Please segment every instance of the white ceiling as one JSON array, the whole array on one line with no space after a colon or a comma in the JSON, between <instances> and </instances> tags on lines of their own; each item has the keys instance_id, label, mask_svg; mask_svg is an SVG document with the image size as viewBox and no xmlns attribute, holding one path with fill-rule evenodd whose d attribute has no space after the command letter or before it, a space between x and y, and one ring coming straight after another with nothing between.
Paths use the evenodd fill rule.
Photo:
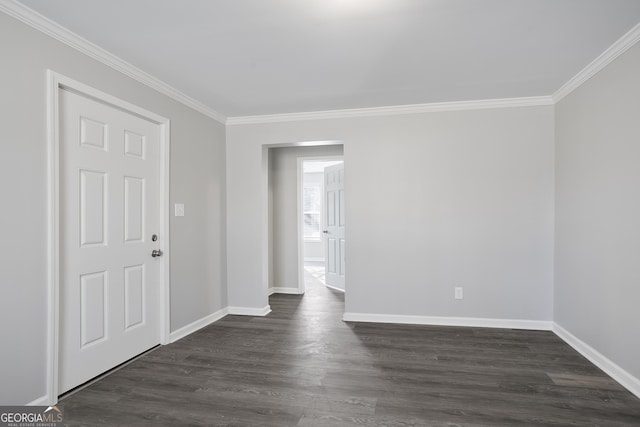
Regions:
<instances>
[{"instance_id":1,"label":"white ceiling","mask_svg":"<svg viewBox=\"0 0 640 427\"><path fill-rule=\"evenodd\" d=\"M566 82L640 21L640 0L187 0L20 0L25 5L228 117L444 102L551 95Z\"/></svg>"}]
</instances>

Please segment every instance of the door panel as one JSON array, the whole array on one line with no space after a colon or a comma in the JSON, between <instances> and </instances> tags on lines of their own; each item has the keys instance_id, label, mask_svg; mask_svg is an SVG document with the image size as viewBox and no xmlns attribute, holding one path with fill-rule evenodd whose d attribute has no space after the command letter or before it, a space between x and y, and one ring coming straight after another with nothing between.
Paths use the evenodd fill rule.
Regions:
<instances>
[{"instance_id":1,"label":"door panel","mask_svg":"<svg viewBox=\"0 0 640 427\"><path fill-rule=\"evenodd\" d=\"M336 227L336 214L335 191L328 190L326 193L327 226L332 227Z\"/></svg>"},{"instance_id":2,"label":"door panel","mask_svg":"<svg viewBox=\"0 0 640 427\"><path fill-rule=\"evenodd\" d=\"M80 119L80 142L82 146L86 147L99 149L103 151L107 151L107 124L81 116Z\"/></svg>"},{"instance_id":3,"label":"door panel","mask_svg":"<svg viewBox=\"0 0 640 427\"><path fill-rule=\"evenodd\" d=\"M335 238L328 237L327 242L328 251L327 262L326 273L330 273L334 274L337 272L336 267L337 242Z\"/></svg>"},{"instance_id":4,"label":"door panel","mask_svg":"<svg viewBox=\"0 0 640 427\"><path fill-rule=\"evenodd\" d=\"M144 216L144 178L124 177L124 217L125 221L124 226L124 240L126 243L139 242L143 242Z\"/></svg>"},{"instance_id":5,"label":"door panel","mask_svg":"<svg viewBox=\"0 0 640 427\"><path fill-rule=\"evenodd\" d=\"M106 215L105 211L106 205L106 173L86 170L80 170L80 207L81 211L80 216L80 243L81 247L86 247L92 245L105 245L106 219Z\"/></svg>"},{"instance_id":6,"label":"door panel","mask_svg":"<svg viewBox=\"0 0 640 427\"><path fill-rule=\"evenodd\" d=\"M80 327L81 333L81 348L106 338L106 324L105 320L106 308L107 282L107 272L103 271L97 273L81 275L80 279L81 311Z\"/></svg>"},{"instance_id":7,"label":"door panel","mask_svg":"<svg viewBox=\"0 0 640 427\"><path fill-rule=\"evenodd\" d=\"M345 213L344 170L344 163L325 168L324 187L326 228L325 232L326 240L326 249L325 266L326 274L325 279L328 286L343 290L345 289Z\"/></svg>"},{"instance_id":8,"label":"door panel","mask_svg":"<svg viewBox=\"0 0 640 427\"><path fill-rule=\"evenodd\" d=\"M345 224L345 212L344 205L345 199L344 192L343 188L338 191L339 196L338 201L339 199L339 210L338 208L339 216L338 221L339 221L337 225L340 226L344 226Z\"/></svg>"},{"instance_id":9,"label":"door panel","mask_svg":"<svg viewBox=\"0 0 640 427\"><path fill-rule=\"evenodd\" d=\"M129 131L125 131L125 155L139 158L144 159L145 137L142 135L138 135L134 133Z\"/></svg>"},{"instance_id":10,"label":"door panel","mask_svg":"<svg viewBox=\"0 0 640 427\"><path fill-rule=\"evenodd\" d=\"M59 350L59 394L77 386L158 344L160 340L160 261L150 256L153 249L160 249L151 239L151 235L160 233L160 130L158 125L100 102L60 89L60 327Z\"/></svg>"},{"instance_id":11,"label":"door panel","mask_svg":"<svg viewBox=\"0 0 640 427\"><path fill-rule=\"evenodd\" d=\"M142 323L144 319L144 307L145 303L144 292L144 265L135 265L137 266L125 267L125 325L125 329L128 329Z\"/></svg>"}]
</instances>

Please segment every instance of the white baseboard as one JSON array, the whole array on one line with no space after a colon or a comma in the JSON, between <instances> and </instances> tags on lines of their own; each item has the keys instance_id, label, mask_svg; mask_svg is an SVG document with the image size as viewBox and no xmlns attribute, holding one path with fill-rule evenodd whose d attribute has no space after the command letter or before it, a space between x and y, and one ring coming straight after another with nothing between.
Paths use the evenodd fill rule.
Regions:
<instances>
[{"instance_id":1,"label":"white baseboard","mask_svg":"<svg viewBox=\"0 0 640 427\"><path fill-rule=\"evenodd\" d=\"M244 307L228 307L228 314L233 315L259 316L265 316L271 312L271 309L269 305L262 308Z\"/></svg>"},{"instance_id":2,"label":"white baseboard","mask_svg":"<svg viewBox=\"0 0 640 427\"><path fill-rule=\"evenodd\" d=\"M395 315L364 313L353 313L345 312L343 316L343 320L349 322L397 323L404 324L450 326L483 327L514 329L539 330L552 330L552 321L546 321L507 319L477 318L459 317L422 316L410 315Z\"/></svg>"},{"instance_id":3,"label":"white baseboard","mask_svg":"<svg viewBox=\"0 0 640 427\"><path fill-rule=\"evenodd\" d=\"M587 359L627 389L640 399L640 380L622 368L592 347L556 323L554 321L552 331Z\"/></svg>"},{"instance_id":4,"label":"white baseboard","mask_svg":"<svg viewBox=\"0 0 640 427\"><path fill-rule=\"evenodd\" d=\"M271 295L275 293L284 294L297 294L295 295L303 294L303 292L297 287L276 286L276 287L269 288L269 295Z\"/></svg>"},{"instance_id":5,"label":"white baseboard","mask_svg":"<svg viewBox=\"0 0 640 427\"><path fill-rule=\"evenodd\" d=\"M170 343L175 342L208 325L224 317L228 314L228 308L224 308L182 327L175 331L170 333Z\"/></svg>"},{"instance_id":6,"label":"white baseboard","mask_svg":"<svg viewBox=\"0 0 640 427\"><path fill-rule=\"evenodd\" d=\"M325 259L323 258L305 257L304 260L304 262L320 262L324 263Z\"/></svg>"},{"instance_id":7,"label":"white baseboard","mask_svg":"<svg viewBox=\"0 0 640 427\"><path fill-rule=\"evenodd\" d=\"M49 406L50 403L48 395L44 395L26 404L25 406Z\"/></svg>"}]
</instances>

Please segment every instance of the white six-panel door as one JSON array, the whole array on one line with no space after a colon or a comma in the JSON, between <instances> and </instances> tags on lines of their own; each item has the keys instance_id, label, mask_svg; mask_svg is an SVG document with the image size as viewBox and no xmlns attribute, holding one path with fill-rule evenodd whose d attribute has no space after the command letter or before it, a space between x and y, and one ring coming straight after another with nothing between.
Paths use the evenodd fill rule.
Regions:
<instances>
[{"instance_id":1,"label":"white six-panel door","mask_svg":"<svg viewBox=\"0 0 640 427\"><path fill-rule=\"evenodd\" d=\"M158 241L152 241L152 235L160 233L160 214L159 157L160 129L158 125L110 106L64 90L60 90L60 286L59 393L63 393L160 343L160 262L151 256L152 250L160 249Z\"/></svg>"},{"instance_id":2,"label":"white six-panel door","mask_svg":"<svg viewBox=\"0 0 640 427\"><path fill-rule=\"evenodd\" d=\"M344 162L324 169L324 205L326 226L324 232L326 238L325 243L325 279L328 286L343 290L345 289L345 205L344 176Z\"/></svg>"}]
</instances>

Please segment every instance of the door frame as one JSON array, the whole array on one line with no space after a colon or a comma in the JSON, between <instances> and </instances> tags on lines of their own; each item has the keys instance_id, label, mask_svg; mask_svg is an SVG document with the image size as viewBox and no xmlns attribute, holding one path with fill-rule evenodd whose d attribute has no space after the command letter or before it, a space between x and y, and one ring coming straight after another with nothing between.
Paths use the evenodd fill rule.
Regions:
<instances>
[{"instance_id":1,"label":"door frame","mask_svg":"<svg viewBox=\"0 0 640 427\"><path fill-rule=\"evenodd\" d=\"M331 161L344 161L344 155L335 155L331 156L305 156L297 158L297 207L298 253L298 292L302 295L305 291L304 268L304 235L303 212L303 180L304 176L303 165L304 161L320 161L324 160ZM323 209L322 216L324 220L325 213ZM324 246L324 238L321 239ZM323 207L324 209L324 200L323 202Z\"/></svg>"},{"instance_id":2,"label":"door frame","mask_svg":"<svg viewBox=\"0 0 640 427\"><path fill-rule=\"evenodd\" d=\"M169 222L170 218L169 199L170 171L170 121L166 118L48 69L46 73L47 85L47 103L48 185L47 215L48 219L47 262L47 347L47 383L46 396L47 404L55 404L58 400L59 310L60 239L59 235L60 215L60 189L59 185L60 167L59 122L59 90L66 90L79 94L155 123L160 127L160 163L159 167L160 203L161 210L160 219L160 228L164 237L163 246L164 256L160 258L160 282L162 287L159 300L160 326L159 336L161 345L169 343L170 323L170 245Z\"/></svg>"}]
</instances>

